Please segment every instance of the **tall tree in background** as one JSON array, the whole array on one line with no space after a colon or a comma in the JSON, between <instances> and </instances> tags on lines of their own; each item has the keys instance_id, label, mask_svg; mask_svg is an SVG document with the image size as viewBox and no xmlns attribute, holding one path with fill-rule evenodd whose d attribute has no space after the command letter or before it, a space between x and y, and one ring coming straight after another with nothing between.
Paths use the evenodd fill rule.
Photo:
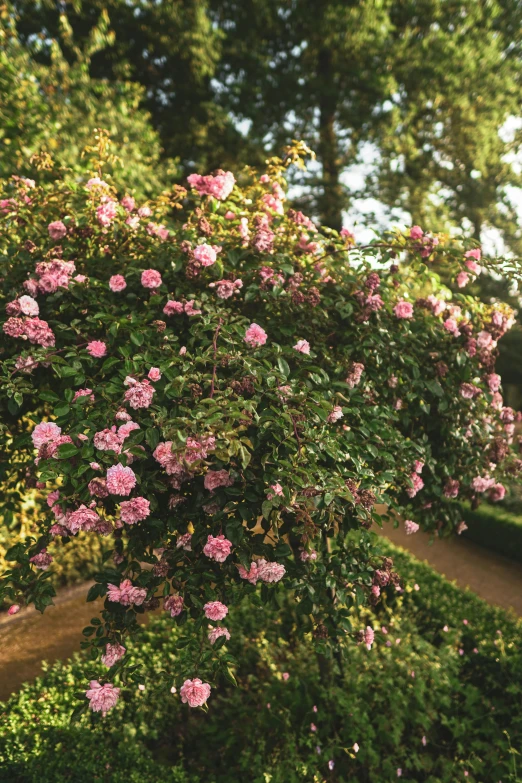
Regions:
<instances>
[{"instance_id":1,"label":"tall tree in background","mask_svg":"<svg viewBox=\"0 0 522 783\"><path fill-rule=\"evenodd\" d=\"M0 177L8 177L17 172L29 173L31 155L48 151L59 166L67 166L79 175L88 174L90 163L82 155L84 148L92 143L95 129L100 127L109 131L112 163L103 175L111 174L115 183L122 189L129 189L142 198L158 190L158 181L166 183L176 173L175 164L161 159L161 146L158 134L151 125L149 115L140 107L143 97L143 89L139 84L125 81L113 82L93 79L89 73L90 58L110 39L107 18L103 13L80 49L73 39L65 17L61 19L61 40L66 41L74 56L67 62L57 41L50 42L48 63L38 62L39 44L38 39L29 46L20 43L12 8L0 4L1 27L0 32Z\"/></svg>"},{"instance_id":2,"label":"tall tree in background","mask_svg":"<svg viewBox=\"0 0 522 783\"><path fill-rule=\"evenodd\" d=\"M137 80L146 88L144 102L161 137L166 156L179 156L183 172L256 162L294 137L303 139L318 152L318 168L305 184L308 207L324 224L338 229L353 194L343 184L343 175L358 161L364 143L374 143L376 154L376 174L365 183L364 193L410 212L416 221L464 228L477 236L485 225L498 226L510 247L518 248L518 225L506 191L506 184L520 185L519 178L505 155L519 150L519 133L507 140L498 133L510 116L517 115L521 69L519 24L521 13L518 0L161 0L95 0L58 3L53 0L26 0L19 2L20 28L27 41L33 35L60 37L60 14L65 7L75 40L85 41L104 8L116 37L92 57L90 71L97 78ZM65 57L71 54L63 42Z\"/></svg>"}]
</instances>

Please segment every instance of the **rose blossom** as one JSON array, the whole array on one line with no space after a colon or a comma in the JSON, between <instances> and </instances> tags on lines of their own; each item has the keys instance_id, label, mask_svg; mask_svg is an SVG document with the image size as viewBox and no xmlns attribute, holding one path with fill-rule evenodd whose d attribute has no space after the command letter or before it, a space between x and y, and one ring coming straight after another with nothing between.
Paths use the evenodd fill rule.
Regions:
<instances>
[{"instance_id":1,"label":"rose blossom","mask_svg":"<svg viewBox=\"0 0 522 783\"><path fill-rule=\"evenodd\" d=\"M95 511L82 504L79 508L69 514L66 520L66 525L70 532L74 535L81 530L89 532L95 530L102 520Z\"/></svg>"},{"instance_id":2,"label":"rose blossom","mask_svg":"<svg viewBox=\"0 0 522 783\"><path fill-rule=\"evenodd\" d=\"M402 319L408 319L413 317L413 306L411 303L404 300L400 300L395 306L393 310L396 317Z\"/></svg>"},{"instance_id":3,"label":"rose blossom","mask_svg":"<svg viewBox=\"0 0 522 783\"><path fill-rule=\"evenodd\" d=\"M168 300L164 308L163 309L163 313L168 316L176 314L181 314L184 312L184 308L183 303L173 300Z\"/></svg>"},{"instance_id":4,"label":"rose blossom","mask_svg":"<svg viewBox=\"0 0 522 783\"><path fill-rule=\"evenodd\" d=\"M127 286L125 278L123 275L118 274L110 277L109 282L109 286L112 292L120 292L124 290Z\"/></svg>"},{"instance_id":5,"label":"rose blossom","mask_svg":"<svg viewBox=\"0 0 522 783\"><path fill-rule=\"evenodd\" d=\"M205 604L203 608L205 613L206 617L211 620L216 621L222 620L228 613L228 607L222 603L218 601L213 601Z\"/></svg>"},{"instance_id":6,"label":"rose blossom","mask_svg":"<svg viewBox=\"0 0 522 783\"><path fill-rule=\"evenodd\" d=\"M221 636L225 636L226 640L230 640L230 632L226 628L221 626L217 626L212 628L208 633L208 638L212 646Z\"/></svg>"},{"instance_id":7,"label":"rose blossom","mask_svg":"<svg viewBox=\"0 0 522 783\"><path fill-rule=\"evenodd\" d=\"M97 450L106 451L113 451L118 454L121 452L121 446L122 440L114 429L107 429L95 433L93 440L93 444Z\"/></svg>"},{"instance_id":8,"label":"rose blossom","mask_svg":"<svg viewBox=\"0 0 522 783\"><path fill-rule=\"evenodd\" d=\"M463 271L462 271L460 272L459 272L456 278L456 282L459 288L462 288L466 286L469 281L469 276L467 272Z\"/></svg>"},{"instance_id":9,"label":"rose blossom","mask_svg":"<svg viewBox=\"0 0 522 783\"><path fill-rule=\"evenodd\" d=\"M67 233L67 229L65 225L62 221L54 221L48 225L48 231L50 238L54 241L64 238Z\"/></svg>"},{"instance_id":10,"label":"rose blossom","mask_svg":"<svg viewBox=\"0 0 522 783\"><path fill-rule=\"evenodd\" d=\"M144 603L147 593L147 589L135 587L129 579L126 579L120 583L119 587L110 583L108 585L107 596L109 601L119 603L124 606L136 605L138 606Z\"/></svg>"},{"instance_id":11,"label":"rose blossom","mask_svg":"<svg viewBox=\"0 0 522 783\"><path fill-rule=\"evenodd\" d=\"M160 380L162 376L161 375L161 371L156 367L151 367L149 370L148 375L148 379L154 382L156 382Z\"/></svg>"},{"instance_id":12,"label":"rose blossom","mask_svg":"<svg viewBox=\"0 0 522 783\"><path fill-rule=\"evenodd\" d=\"M266 583L275 583L280 581L283 577L286 571L285 567L281 564L273 562L268 562L263 559L259 559L256 564L257 568L257 578Z\"/></svg>"},{"instance_id":13,"label":"rose blossom","mask_svg":"<svg viewBox=\"0 0 522 783\"><path fill-rule=\"evenodd\" d=\"M118 643L111 644L107 642L105 653L101 656L101 660L104 665L108 668L110 668L125 655L127 649Z\"/></svg>"},{"instance_id":14,"label":"rose blossom","mask_svg":"<svg viewBox=\"0 0 522 783\"><path fill-rule=\"evenodd\" d=\"M90 707L93 712L101 712L103 716L116 705L121 690L109 683L105 683L103 686L95 679L90 682L90 687L86 692L86 696L90 702Z\"/></svg>"},{"instance_id":15,"label":"rose blossom","mask_svg":"<svg viewBox=\"0 0 522 783\"><path fill-rule=\"evenodd\" d=\"M101 358L106 355L107 351L107 346L103 341L99 341L95 340L88 343L86 350L92 357L97 358Z\"/></svg>"},{"instance_id":16,"label":"rose blossom","mask_svg":"<svg viewBox=\"0 0 522 783\"><path fill-rule=\"evenodd\" d=\"M107 488L110 494L128 496L136 484L136 477L133 471L129 466L125 467L118 463L117 465L110 467L107 471Z\"/></svg>"},{"instance_id":17,"label":"rose blossom","mask_svg":"<svg viewBox=\"0 0 522 783\"><path fill-rule=\"evenodd\" d=\"M416 523L411 520L406 520L405 519L404 524L405 531L407 535L411 535L417 532L418 532L420 526Z\"/></svg>"},{"instance_id":18,"label":"rose blossom","mask_svg":"<svg viewBox=\"0 0 522 783\"><path fill-rule=\"evenodd\" d=\"M16 604L12 604L9 608L7 612L8 616L12 616L16 614L20 611L20 605Z\"/></svg>"},{"instance_id":19,"label":"rose blossom","mask_svg":"<svg viewBox=\"0 0 522 783\"><path fill-rule=\"evenodd\" d=\"M128 524L134 524L147 518L150 514L150 502L146 498L139 496L127 501L122 501L120 504L120 517L122 521Z\"/></svg>"},{"instance_id":20,"label":"rose blossom","mask_svg":"<svg viewBox=\"0 0 522 783\"><path fill-rule=\"evenodd\" d=\"M334 407L328 416L327 420L329 423L333 423L337 421L343 417L343 413L342 408L341 406L334 406Z\"/></svg>"},{"instance_id":21,"label":"rose blossom","mask_svg":"<svg viewBox=\"0 0 522 783\"><path fill-rule=\"evenodd\" d=\"M225 537L222 533L216 537L209 535L206 543L203 549L203 553L208 557L220 563L224 562L230 554L232 547L232 542L225 538Z\"/></svg>"},{"instance_id":22,"label":"rose blossom","mask_svg":"<svg viewBox=\"0 0 522 783\"><path fill-rule=\"evenodd\" d=\"M265 344L267 340L267 333L258 324L252 323L247 329L245 334L244 341L251 347L257 347L261 346Z\"/></svg>"},{"instance_id":23,"label":"rose blossom","mask_svg":"<svg viewBox=\"0 0 522 783\"><path fill-rule=\"evenodd\" d=\"M413 472L409 475L413 485L414 486L406 488L406 492L411 499L424 487L424 483L422 479L417 472Z\"/></svg>"},{"instance_id":24,"label":"rose blossom","mask_svg":"<svg viewBox=\"0 0 522 783\"><path fill-rule=\"evenodd\" d=\"M310 351L310 346L308 341L303 339L301 339L293 346L294 350L295 350L304 354L309 355Z\"/></svg>"},{"instance_id":25,"label":"rose blossom","mask_svg":"<svg viewBox=\"0 0 522 783\"><path fill-rule=\"evenodd\" d=\"M374 638L375 636L373 628L369 626L367 626L364 632L364 642L368 650L371 650L372 646L374 642Z\"/></svg>"},{"instance_id":26,"label":"rose blossom","mask_svg":"<svg viewBox=\"0 0 522 783\"><path fill-rule=\"evenodd\" d=\"M445 497L451 498L455 498L459 495L460 483L457 479L448 478L444 487L443 493Z\"/></svg>"},{"instance_id":27,"label":"rose blossom","mask_svg":"<svg viewBox=\"0 0 522 783\"><path fill-rule=\"evenodd\" d=\"M155 289L162 285L162 279L160 274L157 270L149 269L142 272L141 279L141 283L143 287L150 289Z\"/></svg>"},{"instance_id":28,"label":"rose blossom","mask_svg":"<svg viewBox=\"0 0 522 783\"><path fill-rule=\"evenodd\" d=\"M198 245L193 249L192 254L194 258L201 266L206 267L213 265L217 258L217 254L221 249L221 247L208 245L207 243Z\"/></svg>"},{"instance_id":29,"label":"rose blossom","mask_svg":"<svg viewBox=\"0 0 522 783\"><path fill-rule=\"evenodd\" d=\"M107 199L97 207L96 212L97 219L101 226L105 228L109 227L117 215L117 202L111 199L103 197Z\"/></svg>"},{"instance_id":30,"label":"rose blossom","mask_svg":"<svg viewBox=\"0 0 522 783\"><path fill-rule=\"evenodd\" d=\"M495 373L491 373L486 376L485 379L489 388L492 393L498 392L500 387L501 381L501 376Z\"/></svg>"},{"instance_id":31,"label":"rose blossom","mask_svg":"<svg viewBox=\"0 0 522 783\"><path fill-rule=\"evenodd\" d=\"M491 488L495 484L494 479L487 476L485 477L479 477L474 478L471 483L471 488L476 492L482 493L486 491Z\"/></svg>"},{"instance_id":32,"label":"rose blossom","mask_svg":"<svg viewBox=\"0 0 522 783\"><path fill-rule=\"evenodd\" d=\"M465 399L472 399L481 393L481 389L475 385L471 383L462 383L460 386L460 392L461 396Z\"/></svg>"},{"instance_id":33,"label":"rose blossom","mask_svg":"<svg viewBox=\"0 0 522 783\"><path fill-rule=\"evenodd\" d=\"M180 690L180 692L182 703L188 703L190 707L199 707L205 704L209 697L211 692L211 685L204 683L198 678L191 680L186 679Z\"/></svg>"},{"instance_id":34,"label":"rose blossom","mask_svg":"<svg viewBox=\"0 0 522 783\"><path fill-rule=\"evenodd\" d=\"M59 426L52 422L42 422L35 426L31 436L34 447L38 449L43 445L56 440L60 436L62 431Z\"/></svg>"},{"instance_id":35,"label":"rose blossom","mask_svg":"<svg viewBox=\"0 0 522 783\"><path fill-rule=\"evenodd\" d=\"M212 196L220 200L226 200L232 191L236 180L230 171L219 170L215 176L210 175L204 176L197 174L190 175L187 179L190 186L198 191L199 195L207 195Z\"/></svg>"},{"instance_id":36,"label":"rose blossom","mask_svg":"<svg viewBox=\"0 0 522 783\"><path fill-rule=\"evenodd\" d=\"M165 598L164 603L164 609L170 612L171 617L173 618L181 614L183 610L183 597L179 595L172 595Z\"/></svg>"},{"instance_id":37,"label":"rose blossom","mask_svg":"<svg viewBox=\"0 0 522 783\"><path fill-rule=\"evenodd\" d=\"M232 486L234 482L227 470L213 471L209 470L205 476L204 483L204 488L212 492L217 488L221 486L226 487Z\"/></svg>"},{"instance_id":38,"label":"rose blossom","mask_svg":"<svg viewBox=\"0 0 522 783\"><path fill-rule=\"evenodd\" d=\"M36 568L44 571L48 569L53 560L53 557L47 553L47 549L45 547L41 552L37 554L30 558L30 562L34 564Z\"/></svg>"},{"instance_id":39,"label":"rose blossom","mask_svg":"<svg viewBox=\"0 0 522 783\"><path fill-rule=\"evenodd\" d=\"M176 542L176 548L181 548L186 551L192 551L191 541L192 537L191 533L187 532L187 533L181 535L177 537Z\"/></svg>"},{"instance_id":40,"label":"rose blossom","mask_svg":"<svg viewBox=\"0 0 522 783\"><path fill-rule=\"evenodd\" d=\"M497 502L503 499L505 495L506 491L505 487L500 483L495 483L489 490L488 497L491 502Z\"/></svg>"},{"instance_id":41,"label":"rose blossom","mask_svg":"<svg viewBox=\"0 0 522 783\"><path fill-rule=\"evenodd\" d=\"M140 382L134 381L132 385L126 391L124 397L125 401L129 403L130 407L134 409L148 408L152 401L155 390L148 380L146 379Z\"/></svg>"}]
</instances>

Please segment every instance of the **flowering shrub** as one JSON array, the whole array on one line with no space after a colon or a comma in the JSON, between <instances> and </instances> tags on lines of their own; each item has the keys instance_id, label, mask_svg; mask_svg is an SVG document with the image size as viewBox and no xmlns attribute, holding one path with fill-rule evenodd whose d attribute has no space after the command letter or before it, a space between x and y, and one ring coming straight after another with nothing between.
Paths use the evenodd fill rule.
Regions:
<instances>
[{"instance_id":1,"label":"flowering shrub","mask_svg":"<svg viewBox=\"0 0 522 783\"><path fill-rule=\"evenodd\" d=\"M232 678L225 614L204 609L219 604L231 614L243 597L257 593L266 603L277 602L278 590L292 590L302 632L312 633L318 652L339 651L347 634L371 646L362 629L353 627L349 608L366 600L376 605L384 592L402 589L391 559L375 554L368 528L379 519L377 502L405 518L411 534L420 527L443 535L462 530L458 501L503 496L502 476L522 467L511 451L515 413L503 405L494 368L497 341L512 324L510 308L486 305L440 286L435 269L478 275L480 250L414 228L407 234L387 234L366 247L356 247L351 232L319 231L308 217L285 206L285 166L299 160L299 148L290 149L284 161L273 159L260 179L246 173L239 186L230 172L190 179L191 190L178 187L141 206L96 176L81 184L41 176L41 181L12 177L1 199L5 321L0 401L6 412L1 444L6 498L26 480L45 494L39 536L14 545L6 557L16 565L2 579L2 595L17 604L34 602L41 611L52 601L50 541L67 543L81 531L104 539L106 560L87 599L106 598L102 618L83 631L93 659L103 656L111 664L108 684L93 680L86 694L93 710L108 711L131 673L125 655L113 655L137 629L137 615L162 606L183 629L177 663L189 706L204 705L219 677Z\"/></svg>"}]
</instances>

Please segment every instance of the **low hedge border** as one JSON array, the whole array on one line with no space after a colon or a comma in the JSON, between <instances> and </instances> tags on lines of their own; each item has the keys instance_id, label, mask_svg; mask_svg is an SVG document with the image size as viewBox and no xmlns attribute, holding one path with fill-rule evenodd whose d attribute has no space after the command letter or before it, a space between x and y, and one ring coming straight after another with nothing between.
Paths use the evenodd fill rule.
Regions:
<instances>
[{"instance_id":1,"label":"low hedge border","mask_svg":"<svg viewBox=\"0 0 522 783\"><path fill-rule=\"evenodd\" d=\"M230 618L231 652L241 658L236 675L240 688L220 684L213 691L208 714L180 704L179 696L154 690L155 673L162 669L176 671L175 626L168 616L153 617L140 639L128 646L131 663L140 665L146 690L127 689L117 705L104 720L88 715L72 726L68 721L75 704L78 684L102 673L80 657L57 664L10 699L0 719L0 782L9 783L168 783L322 783L392 783L401 769L401 783L485 783L516 783L513 750L522 749L522 623L516 617L451 584L428 566L385 540L380 541L381 552L392 557L405 582L402 594L389 589L373 615L367 608L354 618L354 629L372 623L377 636L372 651L348 641L344 673L326 683L312 644L296 637L294 607L286 605L276 612L254 601L251 605L235 608Z\"/></svg>"},{"instance_id":2,"label":"low hedge border","mask_svg":"<svg viewBox=\"0 0 522 783\"><path fill-rule=\"evenodd\" d=\"M522 564L522 516L511 513L502 508L486 504L481 505L478 509L472 510L470 506L462 504L462 516L469 528L462 535L472 541Z\"/></svg>"}]
</instances>

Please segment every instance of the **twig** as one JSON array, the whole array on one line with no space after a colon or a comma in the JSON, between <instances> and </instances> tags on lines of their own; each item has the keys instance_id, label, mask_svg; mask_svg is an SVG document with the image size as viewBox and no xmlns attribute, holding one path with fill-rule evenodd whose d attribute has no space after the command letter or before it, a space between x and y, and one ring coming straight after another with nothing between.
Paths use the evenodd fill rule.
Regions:
<instances>
[{"instance_id":1,"label":"twig","mask_svg":"<svg viewBox=\"0 0 522 783\"><path fill-rule=\"evenodd\" d=\"M214 334L213 343L213 353L214 363L212 375L211 386L209 398L213 398L215 389L215 384L217 369L216 359L217 353L217 341L220 330L224 319L220 318Z\"/></svg>"}]
</instances>

